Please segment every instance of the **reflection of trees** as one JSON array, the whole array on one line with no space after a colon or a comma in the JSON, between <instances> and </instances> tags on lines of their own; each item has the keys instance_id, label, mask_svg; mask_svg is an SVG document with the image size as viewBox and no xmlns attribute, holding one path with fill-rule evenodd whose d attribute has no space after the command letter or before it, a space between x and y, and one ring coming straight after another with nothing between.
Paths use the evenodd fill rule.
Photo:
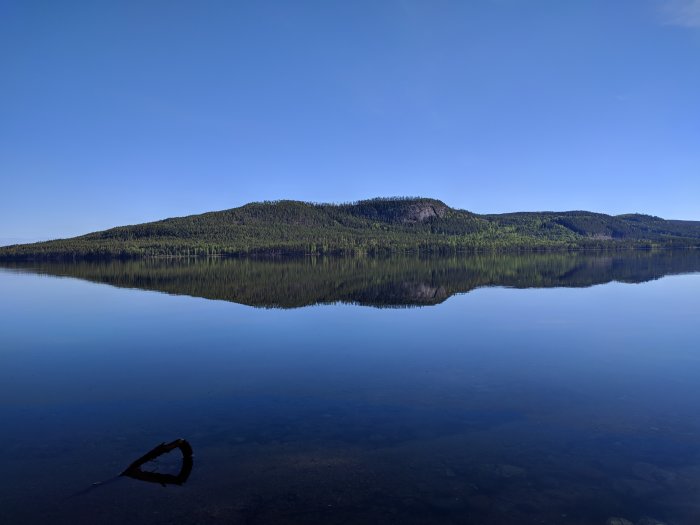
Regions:
<instances>
[{"instance_id":1,"label":"reflection of trees","mask_svg":"<svg viewBox=\"0 0 700 525\"><path fill-rule=\"evenodd\" d=\"M304 258L265 260L243 259L152 259L128 261L59 263L6 263L3 267L59 276L69 276L120 287L136 288L229 301L261 307L291 308L321 303L344 302L381 307L415 306L437 304L456 293L462 293L484 286L504 286L518 288L541 287L582 287L614 281L641 282L672 274L700 271L700 249L675 251L608 253L569 253L513 255L500 254L426 258L412 257L372 258Z\"/></svg>"}]
</instances>

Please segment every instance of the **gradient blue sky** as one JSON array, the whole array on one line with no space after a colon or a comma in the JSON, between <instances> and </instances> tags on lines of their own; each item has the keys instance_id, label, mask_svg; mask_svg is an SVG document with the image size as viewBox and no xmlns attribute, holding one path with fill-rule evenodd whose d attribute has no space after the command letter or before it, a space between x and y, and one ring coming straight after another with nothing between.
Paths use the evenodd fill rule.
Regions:
<instances>
[{"instance_id":1,"label":"gradient blue sky","mask_svg":"<svg viewBox=\"0 0 700 525\"><path fill-rule=\"evenodd\" d=\"M70 236L103 228L238 206L250 201L285 198L337 202L377 196L416 195L436 197L453 206L478 212L585 209L609 213L644 212L671 218L700 219L700 0L608 0L338 1L220 2L4 1L0 2L0 239L3 243Z\"/></svg>"}]
</instances>

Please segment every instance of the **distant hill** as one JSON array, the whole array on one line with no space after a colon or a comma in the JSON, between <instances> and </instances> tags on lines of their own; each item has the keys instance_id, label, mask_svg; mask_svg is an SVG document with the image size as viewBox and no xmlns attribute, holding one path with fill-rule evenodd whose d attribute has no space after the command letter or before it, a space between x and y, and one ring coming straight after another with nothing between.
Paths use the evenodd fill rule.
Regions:
<instances>
[{"instance_id":1,"label":"distant hill","mask_svg":"<svg viewBox=\"0 0 700 525\"><path fill-rule=\"evenodd\" d=\"M424 253L444 253L498 251L550 251L580 249L632 249L662 247L700 247L700 221L671 221L652 216L635 214L612 216L584 211L515 213L482 215L451 208L441 201L427 198L379 198L348 204L319 204L288 200L247 204L238 208L115 228L72 238L0 248L0 259L129 258L160 256L220 256L318 254L371 254L417 252Z\"/></svg>"}]
</instances>

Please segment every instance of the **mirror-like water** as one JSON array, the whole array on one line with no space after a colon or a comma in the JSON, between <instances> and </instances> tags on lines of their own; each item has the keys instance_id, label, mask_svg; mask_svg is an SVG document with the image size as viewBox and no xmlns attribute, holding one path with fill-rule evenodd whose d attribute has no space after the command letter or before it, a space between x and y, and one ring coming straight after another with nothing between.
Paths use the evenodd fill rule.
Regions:
<instances>
[{"instance_id":1,"label":"mirror-like water","mask_svg":"<svg viewBox=\"0 0 700 525\"><path fill-rule=\"evenodd\" d=\"M700 252L689 251L633 254L488 256L442 259L215 260L6 265L0 272L0 413L3 453L0 460L0 523L102 523L106 524L227 523L361 523L604 524L611 518L624 518L637 525L700 523L700 322ZM127 477L85 492L92 482L110 479L155 445L185 437L194 449L194 466L185 484L160 486ZM157 471L178 473L180 458L158 457Z\"/></svg>"}]
</instances>

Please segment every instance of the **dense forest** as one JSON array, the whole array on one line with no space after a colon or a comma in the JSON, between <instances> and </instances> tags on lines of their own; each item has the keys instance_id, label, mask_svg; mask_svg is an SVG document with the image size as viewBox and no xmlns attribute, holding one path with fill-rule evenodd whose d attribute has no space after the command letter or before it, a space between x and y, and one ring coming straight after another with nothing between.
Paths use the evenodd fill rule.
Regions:
<instances>
[{"instance_id":1,"label":"dense forest","mask_svg":"<svg viewBox=\"0 0 700 525\"><path fill-rule=\"evenodd\" d=\"M481 215L451 208L439 200L423 198L371 199L349 204L319 204L294 201L282 201L255 203L228 210L163 220L144 224L118 227L73 238L0 248L0 259L50 259L231 256L262 255L371 255L405 253L443 254L515 251L560 251L586 249L618 250L625 249L649 249L657 247L700 247L700 222L665 220L657 217L635 214L612 216L584 211L524 213Z\"/></svg>"},{"instance_id":2,"label":"dense forest","mask_svg":"<svg viewBox=\"0 0 700 525\"><path fill-rule=\"evenodd\" d=\"M440 303L453 295L488 286L503 286L516 288L583 287L615 281L634 283L656 279L666 275L700 271L700 250L662 250L652 251L495 254L491 253L463 256L327 257L282 257L271 259L236 258L148 258L136 260L5 262L0 267L55 276L72 277L120 287L135 288L228 301L259 307L274 308L295 308L309 305L340 302L380 307L428 306Z\"/></svg>"}]
</instances>

